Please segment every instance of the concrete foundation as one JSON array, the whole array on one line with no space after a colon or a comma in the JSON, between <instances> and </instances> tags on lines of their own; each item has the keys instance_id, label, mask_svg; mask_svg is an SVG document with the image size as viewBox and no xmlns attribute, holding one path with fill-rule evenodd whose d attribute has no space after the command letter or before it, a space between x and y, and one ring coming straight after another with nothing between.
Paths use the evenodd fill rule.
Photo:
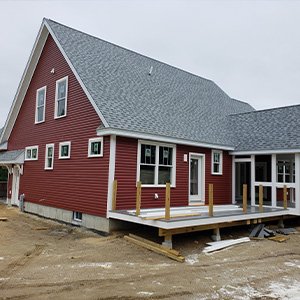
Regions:
<instances>
[{"instance_id":1,"label":"concrete foundation","mask_svg":"<svg viewBox=\"0 0 300 300\"><path fill-rule=\"evenodd\" d=\"M104 217L95 216L87 214L82 213L82 222L73 220L73 212L68 210L46 206L41 205L25 201L25 207L24 211L30 213L45 217L50 219L57 220L76 225L103 232L108 233L112 231L120 229L124 229L124 223L116 220L112 220Z\"/></svg>"}]
</instances>

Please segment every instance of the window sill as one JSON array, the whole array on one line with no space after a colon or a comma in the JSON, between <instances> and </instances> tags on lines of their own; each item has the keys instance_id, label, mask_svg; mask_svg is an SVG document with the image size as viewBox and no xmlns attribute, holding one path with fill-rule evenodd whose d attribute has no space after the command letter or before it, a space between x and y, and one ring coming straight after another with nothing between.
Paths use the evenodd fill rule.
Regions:
<instances>
[{"instance_id":1,"label":"window sill","mask_svg":"<svg viewBox=\"0 0 300 300\"><path fill-rule=\"evenodd\" d=\"M70 159L70 155L69 157L59 157L60 160L63 160Z\"/></svg>"},{"instance_id":2,"label":"window sill","mask_svg":"<svg viewBox=\"0 0 300 300\"><path fill-rule=\"evenodd\" d=\"M88 158L92 158L103 157L103 154L99 155L88 155Z\"/></svg>"},{"instance_id":3,"label":"window sill","mask_svg":"<svg viewBox=\"0 0 300 300\"><path fill-rule=\"evenodd\" d=\"M37 122L33 123L36 125L40 124L45 123L45 120Z\"/></svg>"},{"instance_id":4,"label":"window sill","mask_svg":"<svg viewBox=\"0 0 300 300\"><path fill-rule=\"evenodd\" d=\"M44 168L45 171L53 171L53 168Z\"/></svg>"},{"instance_id":5,"label":"window sill","mask_svg":"<svg viewBox=\"0 0 300 300\"><path fill-rule=\"evenodd\" d=\"M61 116L55 116L54 119L60 119L66 117L68 115L65 115Z\"/></svg>"},{"instance_id":6,"label":"window sill","mask_svg":"<svg viewBox=\"0 0 300 300\"><path fill-rule=\"evenodd\" d=\"M144 188L166 188L166 185L164 184L157 185L153 184L142 184L141 187ZM171 185L170 188L176 188L176 185Z\"/></svg>"},{"instance_id":7,"label":"window sill","mask_svg":"<svg viewBox=\"0 0 300 300\"><path fill-rule=\"evenodd\" d=\"M211 173L211 175L223 176L222 175L224 174L222 173Z\"/></svg>"},{"instance_id":8,"label":"window sill","mask_svg":"<svg viewBox=\"0 0 300 300\"><path fill-rule=\"evenodd\" d=\"M38 159L24 159L24 161L38 161Z\"/></svg>"}]
</instances>

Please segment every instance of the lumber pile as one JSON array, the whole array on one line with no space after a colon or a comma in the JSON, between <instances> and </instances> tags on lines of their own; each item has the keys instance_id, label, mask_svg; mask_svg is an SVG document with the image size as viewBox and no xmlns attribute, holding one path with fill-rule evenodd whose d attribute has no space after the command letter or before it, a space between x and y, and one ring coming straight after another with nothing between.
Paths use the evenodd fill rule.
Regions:
<instances>
[{"instance_id":1,"label":"lumber pile","mask_svg":"<svg viewBox=\"0 0 300 300\"><path fill-rule=\"evenodd\" d=\"M129 236L124 236L124 239L137 245L145 248L154 252L168 257L179 262L184 262L186 258L182 256L179 251L177 251L173 249L169 249L157 243L148 240L138 236L131 234L127 235Z\"/></svg>"},{"instance_id":2,"label":"lumber pile","mask_svg":"<svg viewBox=\"0 0 300 300\"><path fill-rule=\"evenodd\" d=\"M250 242L250 239L247 237L243 237L245 238L233 239L225 240L221 241L206 243L210 246L204 248L203 251L203 253L208 253L216 251L233 246L239 244L243 243Z\"/></svg>"}]
</instances>

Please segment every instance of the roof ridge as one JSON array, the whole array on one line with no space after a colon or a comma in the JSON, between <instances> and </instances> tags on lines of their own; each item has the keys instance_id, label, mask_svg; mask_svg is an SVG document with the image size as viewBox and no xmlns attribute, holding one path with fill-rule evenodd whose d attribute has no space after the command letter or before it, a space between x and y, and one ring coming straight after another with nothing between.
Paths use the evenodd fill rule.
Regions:
<instances>
[{"instance_id":1,"label":"roof ridge","mask_svg":"<svg viewBox=\"0 0 300 300\"><path fill-rule=\"evenodd\" d=\"M292 104L294 105L290 105L278 107L264 109L251 111L250 112L236 113L227 115L230 116L228 117L232 116L248 114L254 113L258 113L267 111L278 110L289 108L295 107L299 106L300 108L300 104Z\"/></svg>"},{"instance_id":2,"label":"roof ridge","mask_svg":"<svg viewBox=\"0 0 300 300\"><path fill-rule=\"evenodd\" d=\"M133 53L146 58L152 60L161 64L163 64L180 71L196 77L205 80L215 83L213 80L200 76L180 68L159 60L146 55L124 47L109 41L102 39L91 34L85 32L66 25L50 19L45 18L45 20L50 21L70 29L81 33L109 44L122 49ZM244 102L247 104L249 103Z\"/></svg>"}]
</instances>

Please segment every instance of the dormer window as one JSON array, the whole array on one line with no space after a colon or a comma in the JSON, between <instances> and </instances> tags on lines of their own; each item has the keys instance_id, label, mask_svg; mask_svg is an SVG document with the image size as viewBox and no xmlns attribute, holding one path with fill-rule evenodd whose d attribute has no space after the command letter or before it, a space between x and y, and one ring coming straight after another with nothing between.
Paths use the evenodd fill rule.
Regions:
<instances>
[{"instance_id":1,"label":"dormer window","mask_svg":"<svg viewBox=\"0 0 300 300\"><path fill-rule=\"evenodd\" d=\"M45 121L45 111L46 93L46 86L37 90L36 97L36 107L35 118L35 122L36 124L41 123Z\"/></svg>"},{"instance_id":2,"label":"dormer window","mask_svg":"<svg viewBox=\"0 0 300 300\"><path fill-rule=\"evenodd\" d=\"M67 102L68 82L68 77L65 77L57 81L56 82L56 87L55 106L55 118L59 118L64 117L67 115Z\"/></svg>"}]
</instances>

